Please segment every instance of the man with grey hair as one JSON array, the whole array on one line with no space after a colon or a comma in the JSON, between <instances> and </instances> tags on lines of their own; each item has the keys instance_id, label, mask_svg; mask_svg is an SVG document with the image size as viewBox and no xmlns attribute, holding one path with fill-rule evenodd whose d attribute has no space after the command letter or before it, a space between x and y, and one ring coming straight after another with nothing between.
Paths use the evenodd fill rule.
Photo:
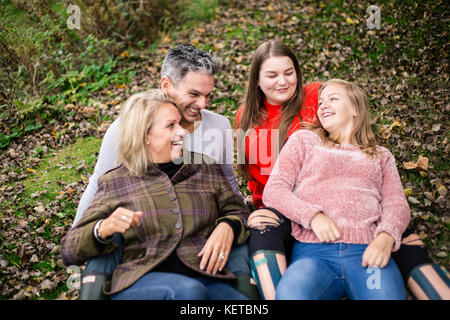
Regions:
<instances>
[{"instance_id":1,"label":"man with grey hair","mask_svg":"<svg viewBox=\"0 0 450 320\"><path fill-rule=\"evenodd\" d=\"M207 155L216 160L221 167L224 174L235 192L241 196L232 165L233 157L233 144L230 121L225 117L205 109L214 87L214 76L220 69L219 60L187 43L182 43L169 50L162 65L161 74L161 89L176 103L181 115L181 126L190 133L185 137L185 148L189 151ZM118 154L116 142L116 137L120 120L120 116L110 126L104 136L93 175L89 178L89 183L80 201L73 225L77 224L92 201L97 190L98 179L105 173L115 167ZM102 298L101 285L113 272L115 268L121 261L121 238L117 233L114 239L119 245L119 250L109 255L97 257L88 261L82 279L80 295L80 299L89 299ZM250 287L245 287L249 282L250 274L247 245L231 249L226 268L237 275L239 283L244 284L243 293L252 296L257 292ZM221 137L210 133L220 132ZM123 207L115 210L128 210Z\"/></svg>"},{"instance_id":2,"label":"man with grey hair","mask_svg":"<svg viewBox=\"0 0 450 320\"><path fill-rule=\"evenodd\" d=\"M233 141L227 133L232 132L229 120L225 117L205 109L214 87L214 75L220 70L219 61L204 51L197 49L189 43L183 43L170 49L165 58L161 70L161 89L176 103L182 117L181 126L190 133L185 139L186 150L211 156L220 164L225 175L236 193L240 194L232 165L233 157ZM109 127L104 136L93 175L89 178L89 183L79 203L73 225L80 220L84 212L89 206L97 190L97 184L98 178L108 171L114 168L117 157L116 138L120 116ZM217 151L217 148L211 148L208 133L213 130L220 131L223 135L221 141L216 141L223 149L215 154L209 154L203 150Z\"/></svg>"}]
</instances>

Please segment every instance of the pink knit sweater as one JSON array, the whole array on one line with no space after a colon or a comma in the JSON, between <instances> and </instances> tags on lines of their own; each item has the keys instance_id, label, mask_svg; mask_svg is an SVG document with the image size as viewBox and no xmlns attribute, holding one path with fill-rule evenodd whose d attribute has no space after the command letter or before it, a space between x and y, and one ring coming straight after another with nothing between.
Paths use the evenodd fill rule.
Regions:
<instances>
[{"instance_id":1,"label":"pink knit sweater","mask_svg":"<svg viewBox=\"0 0 450 320\"><path fill-rule=\"evenodd\" d=\"M300 242L316 243L320 242L311 229L310 223L315 214L320 211L332 219L341 233L341 237L334 242L361 244L369 244L381 232L388 232L395 240L393 251L399 250L401 240L401 236L408 226L410 215L410 211L396 166L394 157L385 147L378 147L381 152L379 157L370 160L359 148L349 144L342 144L335 148L324 145L318 135L308 130L299 130L292 135L281 151L263 193L263 201L265 205L276 209L292 221L292 235Z\"/></svg>"}]
</instances>

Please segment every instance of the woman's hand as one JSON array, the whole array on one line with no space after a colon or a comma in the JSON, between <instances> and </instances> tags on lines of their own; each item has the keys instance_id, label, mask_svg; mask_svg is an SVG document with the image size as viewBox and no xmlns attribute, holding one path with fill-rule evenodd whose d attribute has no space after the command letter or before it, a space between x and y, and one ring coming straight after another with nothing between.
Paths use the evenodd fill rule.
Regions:
<instances>
[{"instance_id":1,"label":"woman's hand","mask_svg":"<svg viewBox=\"0 0 450 320\"><path fill-rule=\"evenodd\" d=\"M227 261L232 245L234 239L234 235L233 230L229 224L225 222L220 222L216 227L209 237L206 243L198 255L200 257L202 257L200 264L200 269L204 271L206 267L206 272L216 274L218 270L222 271Z\"/></svg>"},{"instance_id":2,"label":"woman's hand","mask_svg":"<svg viewBox=\"0 0 450 320\"><path fill-rule=\"evenodd\" d=\"M136 212L123 208L119 207L107 218L101 222L98 229L98 233L101 238L105 239L111 236L116 232L122 233L126 231L135 225L140 225L140 219L144 213L140 212Z\"/></svg>"},{"instance_id":3,"label":"woman's hand","mask_svg":"<svg viewBox=\"0 0 450 320\"><path fill-rule=\"evenodd\" d=\"M318 238L320 242L332 242L340 238L341 235L338 229L333 220L322 213L318 212L312 219L310 224L311 228L314 233Z\"/></svg>"},{"instance_id":4,"label":"woman's hand","mask_svg":"<svg viewBox=\"0 0 450 320\"><path fill-rule=\"evenodd\" d=\"M381 232L369 245L364 252L362 259L362 266L367 267L376 266L374 267L384 268L388 264L394 242L394 240L392 236L385 232Z\"/></svg>"}]
</instances>

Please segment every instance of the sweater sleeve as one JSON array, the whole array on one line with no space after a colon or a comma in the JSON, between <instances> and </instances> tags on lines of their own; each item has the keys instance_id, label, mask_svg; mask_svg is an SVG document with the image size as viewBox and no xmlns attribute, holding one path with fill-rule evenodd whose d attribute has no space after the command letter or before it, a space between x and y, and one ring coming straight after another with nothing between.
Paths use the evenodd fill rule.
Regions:
<instances>
[{"instance_id":1,"label":"sweater sleeve","mask_svg":"<svg viewBox=\"0 0 450 320\"><path fill-rule=\"evenodd\" d=\"M240 191L235 174L234 170L232 165L234 160L234 148L232 132L231 126L228 120L225 125L225 129L223 133L223 139L224 143L223 148L223 154L222 159L225 161L220 166L225 176L229 182L233 190L237 195L243 199L243 197Z\"/></svg>"},{"instance_id":2,"label":"sweater sleeve","mask_svg":"<svg viewBox=\"0 0 450 320\"><path fill-rule=\"evenodd\" d=\"M202 115L201 130L196 129L190 136L191 143L188 142L188 150L207 155L216 161L219 165L223 173L230 184L233 190L239 197L243 198L239 188L233 167L234 155L233 134L230 123L227 117L217 114L207 110L202 110Z\"/></svg>"},{"instance_id":3,"label":"sweater sleeve","mask_svg":"<svg viewBox=\"0 0 450 320\"><path fill-rule=\"evenodd\" d=\"M92 176L90 177L88 185L81 198L79 203L74 221L72 226L76 225L81 219L93 200L98 188L98 179L105 173L115 167L115 162L118 156L116 141L116 137L120 121L118 117L111 125L106 132L102 141L98 159Z\"/></svg>"},{"instance_id":4,"label":"sweater sleeve","mask_svg":"<svg viewBox=\"0 0 450 320\"><path fill-rule=\"evenodd\" d=\"M395 242L393 247L393 251L397 251L400 247L401 243L401 236L408 226L410 219L410 209L404 193L403 187L401 181L395 162L395 158L390 152L386 150L383 155L383 162L382 167L383 173L381 189L381 199L382 213L377 225L377 228L375 232L375 237L382 232L386 232L392 236Z\"/></svg>"},{"instance_id":5,"label":"sweater sleeve","mask_svg":"<svg viewBox=\"0 0 450 320\"><path fill-rule=\"evenodd\" d=\"M320 206L310 203L299 198L294 194L294 190L296 183L304 162L307 150L316 138L314 133L304 130L294 132L281 151L277 159L273 170L263 193L263 201L265 206L274 208L291 220L309 230L310 230L310 223L315 214L323 210Z\"/></svg>"},{"instance_id":6,"label":"sweater sleeve","mask_svg":"<svg viewBox=\"0 0 450 320\"><path fill-rule=\"evenodd\" d=\"M220 215L216 221L216 225L222 222L232 223L236 228L232 227L235 236L234 240L234 244L239 245L243 244L247 239L249 235L249 231L246 230L244 223L247 220L249 213L248 209L242 197L236 194L222 172L218 172L215 178L219 177L219 186L215 196Z\"/></svg>"}]
</instances>

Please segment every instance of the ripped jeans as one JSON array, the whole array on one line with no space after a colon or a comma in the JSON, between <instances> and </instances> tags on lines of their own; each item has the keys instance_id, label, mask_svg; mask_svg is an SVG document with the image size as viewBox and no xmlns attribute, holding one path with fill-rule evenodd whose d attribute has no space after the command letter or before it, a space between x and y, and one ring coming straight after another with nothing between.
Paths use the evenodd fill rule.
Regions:
<instances>
[{"instance_id":1,"label":"ripped jeans","mask_svg":"<svg viewBox=\"0 0 450 320\"><path fill-rule=\"evenodd\" d=\"M272 208L264 208L271 211L278 217L278 219L262 224L261 228L248 227L251 233L248 242L248 250L250 257L256 252L260 250L267 250L278 251L284 254L287 259L290 257L294 240L294 239L291 235L291 221L283 216L280 212Z\"/></svg>"},{"instance_id":2,"label":"ripped jeans","mask_svg":"<svg viewBox=\"0 0 450 320\"><path fill-rule=\"evenodd\" d=\"M272 208L264 208L273 212L279 219L263 224L257 228L248 227L251 233L248 242L249 255L251 256L256 252L260 250L269 250L278 251L285 254L288 266L291 256L292 248L295 240L291 235L291 221L285 217L279 212ZM426 248L422 246L402 244L397 252L393 252L392 256L400 271L405 282L408 280L412 270L418 266L425 264L432 263L427 254ZM401 237L405 238L414 232L408 228Z\"/></svg>"}]
</instances>

